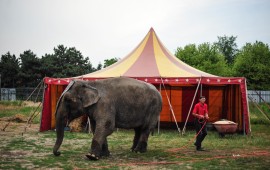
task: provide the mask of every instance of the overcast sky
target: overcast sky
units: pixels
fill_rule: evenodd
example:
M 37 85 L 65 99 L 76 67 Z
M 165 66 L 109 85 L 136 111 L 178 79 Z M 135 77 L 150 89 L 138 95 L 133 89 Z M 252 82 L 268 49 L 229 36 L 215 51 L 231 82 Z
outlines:
M 270 44 L 270 0 L 0 0 L 0 56 L 9 52 L 18 56 L 25 51 L 30 49 L 39 57 L 44 55 L 53 53 L 53 48 L 61 44 L 67 47 L 74 47 L 82 53 L 86 57 L 87 55 L 95 68 L 99 62 L 103 64 L 104 59 L 117 58 L 123 58 L 136 47 L 152 27 L 153 27 L 159 38 L 173 54 L 178 47 L 183 47 L 188 44 L 192 43 L 199 44 L 204 42 L 208 42 L 212 43 L 217 41 L 217 36 L 237 36 L 237 43 L 240 48 L 247 42 L 253 43 L 257 40 L 265 43 Z

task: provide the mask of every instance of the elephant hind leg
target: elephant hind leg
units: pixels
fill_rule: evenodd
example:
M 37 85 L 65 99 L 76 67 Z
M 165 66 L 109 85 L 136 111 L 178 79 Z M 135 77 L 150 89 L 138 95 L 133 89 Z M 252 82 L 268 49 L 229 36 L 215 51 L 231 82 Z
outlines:
M 136 152 L 138 152 L 143 153 L 147 151 L 147 143 L 150 132 L 149 130 L 146 130 L 142 131 L 137 145 L 135 149 L 133 150 Z
M 137 146 L 134 150 L 136 152 L 145 153 L 147 150 L 147 142 L 143 141 L 140 141 Z
M 137 146 L 140 138 L 141 132 L 141 128 L 134 128 L 135 133 L 133 141 L 133 146 L 132 144 L 131 151 L 133 152 Z

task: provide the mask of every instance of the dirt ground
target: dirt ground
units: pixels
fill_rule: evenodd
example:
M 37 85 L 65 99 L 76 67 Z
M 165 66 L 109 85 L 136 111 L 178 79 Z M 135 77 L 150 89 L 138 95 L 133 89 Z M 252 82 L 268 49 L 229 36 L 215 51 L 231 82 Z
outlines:
M 25 122 L 17 123 L 19 122 L 14 121 L 0 120 L 0 131 L 1 145 L 3 146 L 9 143 L 12 139 L 21 136 L 23 136 L 34 140 L 40 137 L 38 135 L 34 135 L 39 131 L 39 124 L 31 124 L 31 126 Z M 186 160 L 185 163 L 191 163 L 205 161 L 209 161 L 219 159 L 222 163 L 222 161 L 226 162 L 225 158 L 235 158 L 258 157 L 270 157 L 270 151 L 257 150 L 253 148 L 251 152 L 250 149 L 237 150 L 233 152 L 229 151 L 227 152 L 223 150 L 221 151 L 217 150 L 214 152 L 208 152 L 211 156 L 206 159 L 197 158 L 190 160 Z M 197 157 L 200 153 L 196 153 L 186 148 L 177 148 L 173 149 L 165 150 L 176 157 L 176 159 L 187 159 L 191 156 L 196 154 Z M 14 158 L 14 160 L 19 157 L 33 155 L 33 153 L 31 150 L 27 151 L 14 151 L 2 152 L 1 150 L 0 159 L 9 158 Z M 119 164 L 118 166 L 132 166 L 145 165 L 149 164 L 149 166 L 155 166 L 167 164 L 178 164 L 181 162 L 175 161 L 170 162 L 166 161 L 160 161 L 158 162 L 136 163 Z M 50 153 L 44 153 L 47 154 L 52 154 Z M 52 147 L 51 145 L 47 147 Z M 270 159 L 269 162 L 270 164 Z
M 175 148 L 166 150 L 166 152 L 174 156 L 176 160 L 172 161 L 164 160 L 149 162 L 126 162 L 128 163 L 114 162 L 109 165 L 103 166 L 95 165 L 91 168 L 103 169 L 101 168 L 112 168 L 116 163 L 118 167 L 128 167 L 131 169 L 154 169 L 159 166 L 170 165 L 178 165 L 198 163 L 200 162 L 217 160 L 222 163 L 226 164 L 228 159 L 250 158 L 259 157 L 270 157 L 270 151 L 264 151 L 260 149 L 253 148 L 238 150 L 233 151 L 215 150 L 215 152 L 207 152 L 208 158 L 204 157 L 205 153 L 203 153 L 199 153 L 189 148 Z M 34 134 L 38 134 L 39 128 L 39 124 L 33 124 L 30 126 L 25 122 L 21 123 L 10 121 L 0 120 L 0 130 L 1 142 L 0 146 L 4 146 L 9 144 L 14 138 L 18 138 L 19 136 L 23 136 L 30 140 L 38 141 L 39 135 Z M 20 150 L 0 151 L 0 160 L 9 159 L 20 164 L 20 160 L 23 168 L 24 167 L 27 169 L 36 169 L 32 162 L 27 162 L 21 158 L 33 156 L 37 157 L 48 156 L 52 154 L 45 151 L 42 155 L 39 151 L 39 153 L 35 153 L 30 149 L 28 150 Z M 49 141 L 44 143 L 50 143 L 48 148 L 52 148 L 52 141 Z M 177 159 L 185 160 L 185 162 L 180 161 Z M 110 159 L 115 160 L 115 157 Z M 199 157 L 200 154 L 203 156 Z M 194 156 L 191 160 L 190 158 Z M 270 165 L 270 160 L 268 162 Z M 188 169 L 190 167 L 185 167 Z M 5 131 L 2 130 L 5 128 Z M 53 140 L 49 139 L 47 140 Z

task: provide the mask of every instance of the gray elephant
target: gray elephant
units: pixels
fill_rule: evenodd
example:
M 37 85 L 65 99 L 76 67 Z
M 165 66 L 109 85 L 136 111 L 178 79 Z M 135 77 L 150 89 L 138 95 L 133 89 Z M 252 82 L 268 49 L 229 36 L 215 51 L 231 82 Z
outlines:
M 89 153 L 86 156 L 91 160 L 97 160 L 101 157 L 110 155 L 107 142 L 107 136 L 113 133 L 115 128 L 134 129 L 135 133 L 131 150 L 133 151 L 142 153 L 147 151 L 147 143 L 150 132 L 152 132 L 157 124 L 158 118 L 162 108 L 162 99 L 160 94 L 154 86 L 144 82 L 130 78 L 121 77 L 119 78 L 112 78 L 94 81 L 88 81 L 76 80 L 71 82 L 59 98 L 56 110 L 56 127 L 57 139 L 53 151 L 55 156 L 62 154 L 58 151 L 62 143 L 64 135 L 64 127 L 74 119 L 86 114 L 89 116 L 93 132 L 94 133 Z

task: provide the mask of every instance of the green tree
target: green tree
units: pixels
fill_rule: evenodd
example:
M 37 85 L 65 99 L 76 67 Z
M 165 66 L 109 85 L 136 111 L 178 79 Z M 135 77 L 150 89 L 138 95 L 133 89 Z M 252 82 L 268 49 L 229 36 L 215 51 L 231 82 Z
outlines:
M 247 84 L 249 89 L 264 90 L 270 90 L 270 52 L 269 47 L 268 45 L 263 43 L 263 42 L 256 41 L 255 43 L 251 44 L 252 43 L 247 43 L 242 47 L 237 56 L 236 59 L 233 69 L 234 69 L 234 75 L 237 76 L 246 77 L 248 82 Z
M 58 48 L 54 48 L 54 54 L 51 55 L 47 54 L 41 58 L 44 64 L 44 66 L 42 70 L 43 74 L 50 77 L 57 77 L 61 78 L 66 77 L 72 77 L 81 75 L 89 73 L 94 71 L 95 70 L 92 66 L 91 62 L 90 62 L 88 57 L 84 58 L 80 51 L 76 50 L 76 47 L 68 48 L 62 45 L 60 45 L 56 47 Z M 49 67 L 47 68 L 44 67 Z
M 0 68 L 1 80 L 1 87 L 11 88 L 12 87 L 17 87 L 16 84 L 18 78 L 19 66 L 19 61 L 14 54 L 12 55 L 11 56 L 10 52 L 5 53 L 7 54 L 1 56 Z
M 198 44 L 198 48 L 195 44 L 192 44 L 188 45 L 183 48 L 177 48 L 177 50 L 175 54 L 177 58 L 181 60 L 191 66 L 208 73 L 220 76 L 230 76 L 231 72 L 228 67 L 225 60 L 224 56 L 219 53 L 217 47 L 218 46 L 212 45 L 209 43 L 204 43 L 199 45 Z
M 190 45 L 186 45 L 184 48 L 180 47 L 177 48 L 175 55 L 177 58 L 191 66 L 195 66 L 195 67 L 197 66 L 199 62 L 198 59 L 198 55 L 199 53 L 196 45 L 194 44 L 188 44 Z
M 53 77 L 54 75 L 58 70 L 58 66 L 57 59 L 56 55 L 50 54 L 44 54 L 46 55 L 42 56 L 41 61 L 42 64 L 41 69 L 41 73 L 43 76 L 44 77 Z
M 119 59 L 115 58 L 110 58 L 112 59 L 108 59 L 104 60 L 104 64 L 103 68 L 105 68 L 117 62 Z
M 101 70 L 103 66 L 102 65 L 100 62 L 95 70 L 96 71 Z
M 238 51 L 238 50 L 236 42 L 235 42 L 237 37 L 231 36 L 229 37 L 225 35 L 223 36 L 218 36 L 218 42 L 213 43 L 218 47 L 218 48 L 221 53 L 225 56 L 225 59 L 229 65 L 230 66 L 232 66 L 236 55 Z
M 43 76 L 41 73 L 41 65 L 42 65 L 40 60 L 31 50 L 27 50 L 22 54 L 20 54 L 20 61 L 21 61 L 20 65 L 19 80 L 19 86 L 22 87 L 36 87 L 39 83 L 42 80 Z

